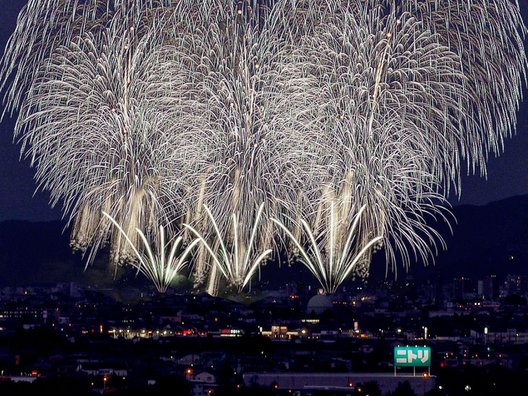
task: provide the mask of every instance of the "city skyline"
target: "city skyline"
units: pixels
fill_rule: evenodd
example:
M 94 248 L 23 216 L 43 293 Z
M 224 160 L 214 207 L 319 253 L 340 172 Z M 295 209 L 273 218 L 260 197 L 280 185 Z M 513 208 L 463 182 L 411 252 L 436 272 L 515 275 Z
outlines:
M 528 0 L 326 0 L 7 0 L 0 10 L 0 94 L 0 202 L 0 394 L 27 396 L 516 396 L 528 387 L 528 58 Z

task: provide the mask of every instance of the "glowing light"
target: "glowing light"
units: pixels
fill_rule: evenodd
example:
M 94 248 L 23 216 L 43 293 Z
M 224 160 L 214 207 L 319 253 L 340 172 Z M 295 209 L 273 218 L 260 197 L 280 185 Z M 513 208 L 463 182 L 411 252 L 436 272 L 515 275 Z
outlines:
M 152 248 L 147 238 L 141 230 L 135 229 L 142 243 L 141 247 L 135 245 L 120 225 L 107 212 L 102 212 L 106 216 L 122 235 L 131 248 L 135 255 L 135 259 L 130 259 L 126 262 L 135 268 L 146 277 L 153 282 L 155 286 L 160 293 L 164 293 L 171 284 L 178 273 L 186 266 L 188 257 L 195 246 L 200 242 L 197 238 L 185 248 L 178 257 L 183 241 L 182 237 L 178 236 L 174 241 L 170 250 L 167 250 L 169 246 L 165 239 L 165 232 L 161 225 L 157 237 L 160 239 L 156 241 L 157 249 Z M 141 248 L 145 253 L 139 252 Z
M 188 224 L 184 224 L 204 245 L 214 263 L 228 281 L 240 291 L 246 286 L 260 265 L 273 250 L 268 249 L 259 254 L 254 248 L 256 238 L 259 227 L 262 214 L 265 204 L 261 204 L 257 212 L 253 225 L 252 230 L 250 234 L 244 234 L 239 231 L 240 224 L 239 219 L 236 213 L 232 214 L 231 228 L 230 233 L 227 229 L 222 233 L 216 221 L 208 206 L 203 205 L 215 231 L 216 239 L 213 245 L 204 238 L 201 233 Z M 213 249 L 212 246 L 218 246 L 218 250 Z
M 391 1 L 387 0 L 305 2 L 294 0 L 232 2 L 225 0 L 127 0 L 30 0 L 21 13 L 0 64 L 0 89 L 4 95 L 5 113 L 18 114 L 15 136 L 35 170 L 38 187 L 50 192 L 52 206 L 61 203 L 72 230 L 71 247 L 86 252 L 88 264 L 102 247 L 109 244 L 113 264 L 138 262 L 138 246 L 142 246 L 151 260 L 144 239 L 161 240 L 162 224 L 169 235 L 176 235 L 181 223 L 190 224 L 203 235 L 202 243 L 212 234 L 218 237 L 212 247 L 201 244 L 193 265 L 196 284 L 209 279 L 209 290 L 218 290 L 217 270 L 241 290 L 267 255 L 246 261 L 242 250 L 264 251 L 285 236 L 274 234 L 272 217 L 290 242 L 289 255 L 302 254 L 304 238 L 325 235 L 328 261 L 310 258 L 314 275 L 331 290 L 350 274 L 367 275 L 373 250 L 383 247 L 389 263 L 428 262 L 444 242 L 428 219 L 449 220 L 446 198 L 451 189 L 458 193 L 463 162 L 471 172 L 485 174 L 488 154 L 502 152 L 504 139 L 513 134 L 527 66 L 524 44 L 525 30 L 517 2 L 502 0 Z M 355 225 L 353 254 L 341 250 L 338 239 L 346 234 L 360 208 L 364 208 Z M 362 252 L 357 263 L 336 274 L 341 259 Z M 255 236 L 253 220 L 261 217 L 267 221 Z M 104 219 L 103 210 L 120 226 L 119 231 Z M 323 242 L 310 243 L 322 256 Z M 207 265 L 206 259 L 211 253 L 216 265 Z M 228 246 L 236 245 L 239 253 L 229 252 Z M 333 222 L 325 214 L 336 211 Z M 182 239 L 194 232 L 188 227 Z
M 354 218 L 350 226 L 348 219 L 348 213 L 336 213 L 336 205 L 332 201 L 327 216 L 327 223 L 322 228 L 322 232 L 315 235 L 309 224 L 303 219 L 301 222 L 309 248 L 304 248 L 302 242 L 297 238 L 278 220 L 272 219 L 286 234 L 299 252 L 301 261 L 317 279 L 323 288 L 325 293 L 334 293 L 342 282 L 348 277 L 358 263 L 370 249 L 381 240 L 381 236 L 374 237 L 363 246 L 357 244 L 357 229 L 361 216 L 365 210 L 365 206 L 361 208 Z

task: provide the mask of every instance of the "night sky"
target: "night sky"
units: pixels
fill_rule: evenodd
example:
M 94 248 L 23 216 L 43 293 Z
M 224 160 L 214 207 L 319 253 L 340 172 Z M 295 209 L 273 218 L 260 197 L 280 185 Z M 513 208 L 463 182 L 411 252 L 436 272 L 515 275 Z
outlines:
M 59 208 L 51 209 L 48 204 L 49 195 L 45 192 L 35 192 L 36 185 L 33 179 L 34 170 L 29 167 L 28 161 L 19 162 L 20 154 L 19 146 L 13 143 L 13 132 L 14 120 L 7 118 L 0 124 L 0 221 L 9 220 L 20 220 L 43 221 L 60 219 L 61 215 Z M 456 197 L 451 197 L 451 201 L 454 205 L 463 204 L 472 204 L 481 205 L 485 203 L 520 194 L 528 194 L 528 100 L 521 104 L 516 136 L 506 141 L 504 154 L 497 158 L 491 158 L 489 162 L 487 180 L 474 176 L 465 177 L 462 186 L 462 195 L 459 202 Z M 14 29 L 18 13 L 27 0 L 4 0 L 1 5 L 0 14 L 0 53 L 2 53 L 9 36 Z M 528 1 L 520 0 L 524 20 L 528 22 Z

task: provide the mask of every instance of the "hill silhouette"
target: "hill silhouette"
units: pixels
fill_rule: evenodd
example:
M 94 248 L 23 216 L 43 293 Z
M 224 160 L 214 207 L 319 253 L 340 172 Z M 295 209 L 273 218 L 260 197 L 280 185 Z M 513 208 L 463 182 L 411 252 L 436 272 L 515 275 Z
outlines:
M 438 224 L 437 228 L 446 240 L 447 250 L 440 252 L 434 263 L 414 263 L 407 272 L 418 279 L 424 278 L 441 281 L 449 280 L 457 276 L 468 276 L 476 278 L 493 273 L 502 277 L 508 274 L 528 274 L 528 195 L 509 198 L 482 206 L 465 205 L 452 208 L 458 222 L 452 223 L 453 235 L 446 224 Z M 85 270 L 85 263 L 80 254 L 72 252 L 69 246 L 69 230 L 64 231 L 64 222 L 43 222 L 5 221 L 0 223 L 0 286 L 74 281 L 83 284 L 104 284 L 116 288 L 123 284 L 123 280 L 118 281 L 114 280 L 113 270 L 108 264 L 104 253 L 97 259 L 95 265 Z M 291 266 L 284 266 L 279 270 L 271 264 L 262 269 L 262 281 L 270 287 L 276 287 L 293 280 L 308 282 L 313 281 L 307 271 L 299 264 Z M 385 275 L 384 253 L 380 252 L 375 255 L 371 270 L 371 278 L 382 279 Z M 400 268 L 398 277 L 406 273 Z
M 458 276 L 464 276 L 481 277 L 488 274 L 494 273 L 502 277 L 508 274 L 528 274 L 528 195 L 522 195 L 490 203 L 484 206 L 473 206 L 467 205 L 455 207 L 453 211 L 458 223 L 453 224 L 453 235 L 445 228 L 441 231 L 447 243 L 447 250 L 441 252 L 437 258 L 435 266 L 424 270 L 417 267 L 417 272 L 431 275 L 443 280 Z
M 85 262 L 80 254 L 72 252 L 69 245 L 69 230 L 64 231 L 65 224 L 59 221 L 49 222 L 5 221 L 0 223 L 0 286 L 12 286 L 42 283 L 75 282 L 83 284 L 106 285 L 113 281 L 113 270 L 105 263 L 104 254 L 99 257 L 91 268 L 85 271 Z

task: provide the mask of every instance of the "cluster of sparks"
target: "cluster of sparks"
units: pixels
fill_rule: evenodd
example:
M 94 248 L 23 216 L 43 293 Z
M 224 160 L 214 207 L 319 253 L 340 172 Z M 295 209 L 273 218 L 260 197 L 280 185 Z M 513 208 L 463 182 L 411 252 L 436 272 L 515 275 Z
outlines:
M 426 263 L 444 241 L 430 225 L 431 219 L 446 220 L 446 194 L 459 191 L 462 168 L 485 175 L 488 153 L 501 154 L 504 139 L 513 134 L 527 65 L 523 42 L 526 31 L 516 2 L 509 0 L 399 0 L 328 0 L 323 2 L 298 0 L 28 0 L 0 63 L 0 87 L 4 95 L 5 111 L 18 117 L 14 135 L 36 170 L 37 186 L 51 193 L 51 205 L 61 204 L 72 228 L 72 246 L 87 253 L 89 263 L 108 244 L 114 264 L 131 264 L 155 283 L 158 290 L 164 291 L 189 258 L 194 280 L 216 294 L 224 281 L 241 291 L 275 250 L 303 262 L 330 294 L 351 274 L 367 274 L 372 253 L 383 246 L 390 266 L 401 261 L 405 267 L 418 258 Z M 178 237 L 166 258 L 165 231 Z

